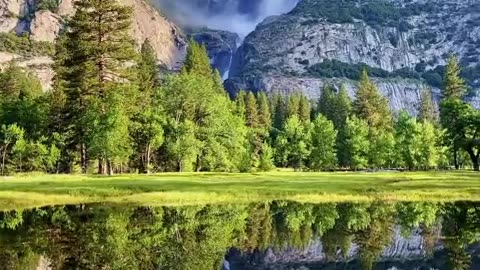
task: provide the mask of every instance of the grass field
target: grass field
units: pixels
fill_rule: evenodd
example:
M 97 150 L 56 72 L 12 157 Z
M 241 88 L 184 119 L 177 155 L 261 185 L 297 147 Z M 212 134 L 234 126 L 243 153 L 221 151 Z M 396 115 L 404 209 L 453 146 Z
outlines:
M 240 203 L 279 200 L 293 200 L 301 202 L 332 202 L 386 200 L 391 201 L 418 201 L 422 200 L 437 201 L 471 200 L 480 201 L 480 174 L 472 172 L 441 172 L 407 173 L 396 172 L 380 173 L 309 173 L 274 172 L 254 174 L 198 174 L 194 173 L 170 174 L 162 174 L 146 176 L 140 175 L 124 175 L 111 177 L 63 175 L 31 175 L 0 178 L 0 209 L 4 210 L 28 208 L 51 205 L 96 202 L 132 203 L 144 205 L 177 205 L 219 203 Z

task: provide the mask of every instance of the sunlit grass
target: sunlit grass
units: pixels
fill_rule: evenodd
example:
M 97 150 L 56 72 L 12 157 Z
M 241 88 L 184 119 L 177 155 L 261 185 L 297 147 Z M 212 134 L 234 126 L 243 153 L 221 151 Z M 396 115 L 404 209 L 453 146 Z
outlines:
M 277 200 L 292 200 L 302 202 L 333 202 L 385 200 L 390 201 L 419 201 L 423 200 L 438 201 L 471 200 L 480 201 L 480 174 L 472 172 L 429 172 L 407 173 L 394 172 L 376 173 L 297 173 L 285 171 L 267 173 L 247 174 L 183 173 L 173 173 L 153 175 L 124 175 L 109 177 L 78 175 L 20 175 L 13 177 L 0 178 L 0 209 L 11 209 L 28 208 L 51 205 L 97 202 L 122 202 L 146 205 L 176 205 L 241 203 Z

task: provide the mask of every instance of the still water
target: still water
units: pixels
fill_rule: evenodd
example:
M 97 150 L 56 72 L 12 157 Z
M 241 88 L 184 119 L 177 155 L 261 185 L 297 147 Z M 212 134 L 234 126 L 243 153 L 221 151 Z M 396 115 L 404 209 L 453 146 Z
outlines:
M 392 203 L 304 204 L 293 202 L 276 201 L 267 203 L 244 205 L 215 205 L 168 207 L 141 207 L 126 205 L 110 205 L 100 204 L 51 207 L 31 210 L 4 212 L 0 214 L 0 269 L 163 269 L 196 270 L 229 269 L 233 270 L 274 269 L 304 270 L 311 269 L 480 269 L 480 203 L 467 202 L 447 203 L 416 202 L 406 203 Z

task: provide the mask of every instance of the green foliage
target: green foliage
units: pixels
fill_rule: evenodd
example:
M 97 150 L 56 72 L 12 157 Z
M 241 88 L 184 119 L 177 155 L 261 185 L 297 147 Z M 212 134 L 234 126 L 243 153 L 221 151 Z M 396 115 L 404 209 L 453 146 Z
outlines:
M 420 101 L 420 106 L 419 110 L 418 119 L 421 123 L 422 122 L 426 121 L 432 123 L 437 123 L 439 119 L 439 113 L 433 100 L 430 88 L 427 88 L 422 91 Z
M 436 6 L 431 3 L 407 3 L 402 6 L 388 1 L 380 0 L 370 0 L 366 1 L 350 0 L 339 1 L 331 0 L 308 0 L 300 2 L 298 6 L 291 12 L 294 14 L 300 14 L 313 20 L 322 19 L 332 23 L 353 23 L 355 19 L 364 21 L 369 25 L 374 27 L 379 26 L 386 26 L 397 27 L 402 31 L 407 31 L 410 27 L 403 19 L 410 16 L 419 15 L 423 12 L 434 12 Z
M 268 131 L 269 131 L 272 125 L 272 117 L 269 102 L 266 94 L 262 92 L 257 95 L 258 111 L 259 123 L 260 127 Z
M 189 46 L 187 50 L 187 55 L 183 67 L 183 71 L 189 73 L 194 73 L 200 76 L 211 77 L 213 73 L 212 66 L 211 68 L 210 60 L 206 51 L 205 45 L 201 45 L 196 42 L 192 37 L 189 42 Z
M 52 12 L 56 12 L 59 6 L 59 0 L 40 0 L 38 4 L 37 5 L 37 11 L 42 10 L 48 10 Z
M 440 106 L 440 115 L 442 127 L 446 129 L 445 138 L 446 145 L 452 149 L 453 157 L 456 169 L 459 169 L 459 160 L 458 158 L 460 150 L 465 150 L 468 154 L 471 160 L 474 170 L 480 171 L 480 144 L 478 139 L 480 128 L 479 111 L 474 109 L 471 105 L 463 101 L 466 91 L 465 82 L 460 76 L 460 69 L 456 57 L 452 55 L 449 60 L 445 74 L 445 87 L 443 91 L 443 99 Z
M 297 170 L 301 170 L 305 164 L 305 162 L 310 153 L 310 149 L 309 147 L 310 141 L 309 126 L 301 121 L 298 116 L 294 115 L 286 120 L 286 122 L 282 132 L 276 140 L 277 160 L 280 164 L 293 166 Z
M 24 34 L 18 36 L 13 33 L 0 33 L 0 51 L 8 52 L 18 54 L 24 56 L 53 56 L 55 51 L 54 44 L 50 42 L 40 41 L 35 41 L 31 39 L 27 33 L 22 33 Z
M 335 109 L 337 105 L 336 102 L 336 95 L 333 91 L 332 87 L 330 85 L 326 84 L 323 88 L 322 93 L 319 100 L 317 106 L 317 112 L 323 115 L 329 120 L 333 121 L 335 117 Z
M 354 170 L 367 168 L 368 164 L 368 156 L 370 149 L 369 134 L 369 130 L 367 122 L 356 117 L 351 118 L 347 119 L 345 128 L 344 133 L 345 139 L 342 146 L 344 150 L 347 154 L 344 156 L 348 156 L 348 160 L 347 165 Z
M 311 145 L 312 149 L 310 155 L 310 164 L 309 168 L 316 170 L 322 170 L 335 169 L 337 160 L 336 155 L 335 143 L 336 145 L 337 132 L 334 127 L 333 123 L 324 116 L 320 115 L 312 122 L 311 139 Z
M 258 169 L 265 172 L 271 171 L 274 167 L 273 159 L 274 157 L 274 152 L 272 147 L 266 143 L 264 143 L 261 148 L 261 152 L 260 157 Z
M 257 109 L 257 101 L 253 93 L 252 92 L 248 92 L 245 98 L 245 115 L 246 123 L 247 127 L 252 128 L 258 128 L 259 124 L 259 115 Z
M 370 128 L 388 131 L 392 130 L 392 114 L 390 109 L 389 102 L 385 97 L 381 95 L 374 83 L 370 79 L 366 70 L 363 70 L 356 95 L 356 99 L 354 103 L 354 110 L 357 116 L 367 122 Z
M 461 72 L 459 64 L 457 58 L 453 55 L 451 55 L 448 61 L 447 67 L 446 68 L 443 93 L 444 98 L 453 98 L 462 99 L 466 93 L 466 87 L 465 82 L 460 76 L 460 72 Z
M 64 128 L 68 135 L 69 147 L 72 152 L 78 151 L 83 172 L 87 171 L 88 159 L 98 159 L 98 171 L 102 174 L 111 174 L 117 169 L 121 171 L 122 163 L 126 162 L 131 150 L 128 129 L 128 122 L 134 109 L 131 100 L 137 90 L 132 82 L 135 78 L 131 69 L 125 64 L 136 57 L 133 40 L 131 40 L 129 31 L 131 25 L 132 9 L 120 4 L 113 0 L 101 1 L 88 0 L 75 2 L 75 14 L 67 23 L 69 30 L 64 38 L 60 43 L 63 47 L 56 57 L 56 68 L 59 72 L 57 76 L 56 83 L 65 94 Z
M 156 65 L 156 56 L 154 50 L 147 39 L 142 46 L 140 59 L 138 65 L 139 94 L 137 98 L 139 102 L 138 107 L 131 120 L 130 128 L 130 132 L 137 156 L 136 158 L 140 172 L 145 173 L 149 173 L 151 169 L 151 161 L 153 153 L 163 144 L 164 138 L 164 131 L 163 126 L 165 118 L 161 102 L 161 91 L 158 76 L 159 71 Z
M 17 142 L 23 140 L 24 130 L 15 124 L 7 126 L 3 125 L 2 124 L 0 134 L 0 151 L 2 160 L 1 167 L 1 174 L 5 176 L 6 170 L 7 155 L 11 153 L 12 149 Z
M 367 70 L 369 74 L 375 77 L 385 78 L 390 77 L 396 77 L 398 74 L 392 74 L 382 69 L 378 68 L 371 67 L 367 65 L 362 63 L 356 64 L 350 64 L 346 63 L 336 60 L 325 59 L 323 62 L 313 65 L 308 68 L 308 72 L 313 76 L 319 77 L 334 78 L 348 78 L 354 80 L 359 80 L 362 71 Z

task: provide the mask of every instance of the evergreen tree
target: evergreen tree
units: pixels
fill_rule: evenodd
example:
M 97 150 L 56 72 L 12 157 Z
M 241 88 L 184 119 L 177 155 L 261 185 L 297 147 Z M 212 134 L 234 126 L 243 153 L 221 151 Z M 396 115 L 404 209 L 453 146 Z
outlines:
M 295 116 L 299 117 L 300 107 L 301 98 L 302 98 L 301 94 L 299 92 L 295 92 L 288 96 L 287 111 L 287 118 L 289 118 Z
M 300 94 L 300 98 L 298 115 L 301 121 L 305 122 L 309 122 L 310 121 L 311 113 L 311 106 L 308 97 L 302 94 Z
M 267 96 L 264 92 L 260 92 L 257 97 L 258 101 L 258 109 L 259 123 L 260 127 L 267 131 L 269 131 L 272 125 L 272 117 L 268 100 Z
M 324 116 L 320 114 L 313 122 L 311 137 L 311 145 L 312 149 L 310 155 L 310 168 L 314 170 L 323 170 L 334 169 L 336 165 L 336 156 L 335 143 L 336 145 L 337 132 L 334 127 L 333 123 Z
M 245 91 L 242 90 L 238 92 L 235 98 L 236 112 L 237 115 L 244 119 L 245 117 L 246 119 L 246 104 L 245 102 L 247 94 Z
M 277 130 L 281 130 L 283 127 L 287 114 L 287 106 L 285 97 L 284 97 L 280 94 L 275 94 L 271 97 L 271 101 L 272 121 L 273 127 Z
M 258 128 L 259 124 L 259 115 L 257 109 L 257 104 L 255 96 L 252 92 L 248 92 L 246 96 L 245 102 L 246 114 L 245 113 L 247 127 L 251 128 L 252 129 Z
M 333 89 L 332 88 L 329 84 L 325 84 L 322 91 L 317 107 L 317 112 L 325 116 L 328 120 L 334 121 L 335 115 L 336 104 L 335 104 L 337 99 Z
M 345 85 L 342 85 L 338 94 L 336 98 L 335 103 L 333 122 L 335 127 L 338 131 L 337 140 L 337 150 L 338 164 L 343 167 L 347 167 L 349 158 L 348 153 L 344 147 L 346 145 L 343 143 L 346 139 L 345 130 L 346 121 L 350 115 L 352 110 L 352 103 L 350 98 L 348 95 L 347 90 Z
M 183 71 L 189 73 L 195 73 L 196 75 L 203 76 L 210 78 L 212 78 L 213 72 L 208 54 L 206 54 L 206 47 L 197 43 L 193 38 L 190 38 L 189 45 L 187 51 L 187 55 L 183 67 Z
M 461 69 L 458 62 L 457 57 L 453 55 L 451 55 L 448 60 L 448 63 L 446 67 L 444 82 L 443 97 L 446 99 L 452 98 L 457 99 L 463 99 L 466 92 L 466 88 L 465 81 L 460 77 Z
M 421 94 L 420 105 L 419 111 L 418 120 L 422 122 L 427 122 L 434 123 L 438 122 L 438 112 L 436 108 L 432 97 L 431 90 L 430 88 L 424 88 Z
M 450 147 L 453 155 L 453 161 L 456 169 L 460 168 L 459 159 L 463 137 L 462 131 L 465 126 L 462 118 L 468 109 L 461 103 L 466 91 L 465 81 L 460 76 L 460 69 L 457 58 L 452 55 L 449 59 L 445 74 L 443 94 L 443 98 L 440 105 L 440 117 L 442 126 L 447 130 L 445 138 L 446 139 L 445 143 Z
M 140 58 L 138 62 L 138 69 L 137 73 L 139 84 L 139 90 L 142 92 L 152 92 L 154 88 L 160 86 L 159 73 L 157 66 L 157 58 L 156 53 L 149 40 L 147 38 L 141 46 L 140 54 Z
M 366 70 L 363 70 L 356 95 L 356 99 L 354 103 L 354 110 L 358 118 L 366 120 L 370 128 L 391 131 L 392 129 L 392 122 L 393 120 L 388 100 L 380 94 L 376 86 L 370 79 Z
M 89 158 L 97 158 L 99 162 L 99 173 L 112 173 L 115 165 L 114 160 L 126 154 L 125 149 L 129 144 L 128 136 L 128 127 L 124 124 L 119 125 L 111 123 L 123 123 L 131 111 L 127 103 L 132 97 L 132 92 L 134 88 L 130 85 L 133 78 L 130 70 L 126 67 L 126 63 L 135 57 L 134 44 L 129 32 L 131 26 L 132 8 L 121 5 L 114 0 L 87 0 L 75 2 L 76 13 L 67 23 L 68 30 L 65 43 L 65 51 L 69 54 L 58 64 L 62 66 L 59 81 L 64 81 L 66 98 L 66 118 L 67 124 L 70 128 L 70 145 L 80 150 L 82 172 L 86 172 Z M 113 136 L 119 140 L 113 143 L 106 138 Z

